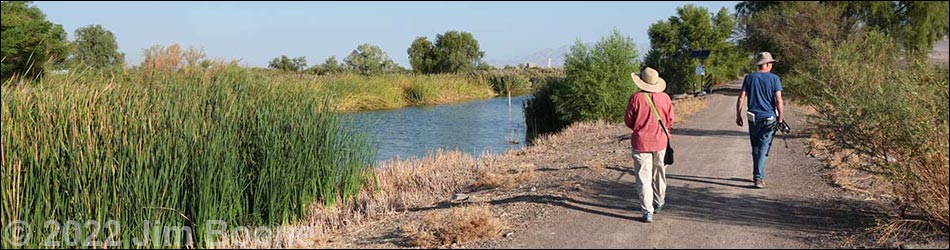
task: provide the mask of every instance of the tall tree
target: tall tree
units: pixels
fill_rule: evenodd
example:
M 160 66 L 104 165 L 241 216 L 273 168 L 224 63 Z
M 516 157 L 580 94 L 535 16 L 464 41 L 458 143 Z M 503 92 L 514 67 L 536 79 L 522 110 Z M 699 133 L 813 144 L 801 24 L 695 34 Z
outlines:
M 948 1 L 860 1 L 784 2 L 769 4 L 763 4 L 752 1 L 744 1 L 737 5 L 740 39 L 744 47 L 755 50 L 788 51 L 784 54 L 792 57 L 790 63 L 780 64 L 776 67 L 777 71 L 786 71 L 800 60 L 796 57 L 809 55 L 811 39 L 820 39 L 837 44 L 853 38 L 861 38 L 870 30 L 876 30 L 895 38 L 914 56 L 924 56 L 930 51 L 934 43 L 948 34 L 948 10 L 950 6 Z
M 461 32 L 452 30 L 436 36 L 435 46 L 437 50 L 439 62 L 438 66 L 441 72 L 459 72 L 470 71 L 480 64 L 485 53 L 479 50 L 479 45 L 470 32 Z
M 668 92 L 675 93 L 682 93 L 694 86 L 698 86 L 699 77 L 695 75 L 694 68 L 700 65 L 701 60 L 689 58 L 692 50 L 711 50 L 710 54 L 706 61 L 707 74 L 711 74 L 715 82 L 723 82 L 737 78 L 748 61 L 735 43 L 730 40 L 735 22 L 734 18 L 726 8 L 721 8 L 714 16 L 706 8 L 689 5 L 677 8 L 677 16 L 672 16 L 667 20 L 662 20 L 651 25 L 648 31 L 651 43 L 651 49 L 647 54 L 644 61 L 645 65 L 657 69 L 669 83 Z
M 426 73 L 450 73 L 470 71 L 476 69 L 484 69 L 489 66 L 481 60 L 486 53 L 480 50 L 478 42 L 471 33 L 451 30 L 441 34 L 437 34 L 436 39 L 434 44 L 425 37 L 417 37 L 407 51 L 409 55 L 410 62 L 415 72 Z
M 409 53 L 410 64 L 414 72 L 421 73 L 431 73 L 436 71 L 438 62 L 435 46 L 424 36 L 420 37 L 417 37 L 407 51 L 408 55 Z
M 76 40 L 72 42 L 73 62 L 86 66 L 96 68 L 100 68 L 121 67 L 124 62 L 125 55 L 118 51 L 118 47 L 115 36 L 112 32 L 107 30 L 100 25 L 90 25 L 79 28 L 75 31 Z
M 397 66 L 386 54 L 382 49 L 375 45 L 369 44 L 361 44 L 344 59 L 344 63 L 351 69 L 365 75 L 382 73 L 393 72 L 397 70 Z
M 778 1 L 742 1 L 737 4 L 735 8 L 738 16 L 745 16 L 772 8 L 777 6 L 781 3 Z
M 883 32 L 897 38 L 905 48 L 919 56 L 925 56 L 933 47 L 934 43 L 948 34 L 948 10 L 950 6 L 948 1 L 871 1 L 867 2 L 847 2 L 847 11 L 845 12 L 848 16 L 858 18 L 872 28 Z M 828 4 L 841 4 L 843 3 L 831 2 Z
M 344 69 L 344 65 L 338 62 L 335 56 L 329 56 L 322 65 L 324 69 L 324 70 L 330 73 L 338 73 L 343 71 Z
M 0 35 L 2 42 L 0 46 L 0 77 L 7 79 L 16 74 L 32 78 L 33 77 L 41 76 L 48 67 L 61 63 L 68 51 L 68 43 L 66 39 L 66 34 L 61 25 L 48 22 L 44 13 L 30 2 L 23 2 L 1 1 L 0 9 L 2 9 Z

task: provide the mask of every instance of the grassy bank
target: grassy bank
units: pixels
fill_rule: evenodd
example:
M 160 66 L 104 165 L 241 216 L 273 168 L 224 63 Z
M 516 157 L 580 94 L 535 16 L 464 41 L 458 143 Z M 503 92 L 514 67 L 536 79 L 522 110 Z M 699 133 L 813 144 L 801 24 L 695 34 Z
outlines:
M 479 81 L 463 75 L 442 74 L 438 75 L 422 75 L 392 74 L 368 76 L 353 74 L 323 75 L 298 74 L 275 71 L 258 71 L 253 73 L 266 81 L 305 85 L 309 87 L 311 91 L 336 97 L 332 104 L 333 108 L 340 111 L 357 111 L 398 108 L 415 105 L 428 105 L 449 103 L 475 99 L 489 98 L 495 95 L 490 86 L 484 81 Z
M 501 95 L 506 95 L 510 92 L 512 96 L 522 95 L 548 83 L 563 78 L 563 71 L 552 69 L 523 69 L 521 70 L 498 70 L 451 74 L 403 74 L 363 75 L 346 73 L 331 75 L 298 74 L 264 70 L 255 72 L 270 81 L 312 85 L 315 91 L 336 97 L 332 107 L 340 111 L 358 111 L 399 108 L 409 106 L 445 104 L 477 99 L 483 99 Z
M 319 82 L 320 90 L 338 97 L 336 107 L 343 111 L 353 111 L 397 108 L 415 105 L 429 105 L 450 103 L 468 100 L 489 98 L 495 95 L 487 84 L 456 75 L 401 75 L 367 76 L 345 75 Z
M 215 220 L 225 223 L 231 228 L 238 226 L 285 224 L 307 214 L 314 203 L 331 204 L 357 195 L 374 152 L 365 141 L 360 131 L 352 131 L 329 111 L 327 93 L 320 91 L 317 85 L 301 80 L 278 80 L 236 68 L 168 73 L 132 71 L 115 74 L 84 73 L 50 76 L 41 81 L 2 88 L 2 151 L 2 185 L 2 223 L 5 227 L 16 221 L 29 222 L 29 230 L 11 232 L 13 237 L 29 235 L 25 247 L 101 247 L 108 245 L 127 247 L 184 247 L 193 242 L 197 247 L 209 247 L 216 238 L 206 230 Z M 141 244 L 132 239 L 145 240 L 150 236 L 142 231 L 146 224 L 153 228 L 188 226 L 194 231 L 181 236 L 156 238 Z M 87 226 L 74 233 L 67 225 L 71 220 Z M 101 226 L 98 231 L 86 224 L 89 220 Z M 3 240 L 3 248 L 20 247 Z M 47 226 L 48 221 L 58 223 L 63 228 Z

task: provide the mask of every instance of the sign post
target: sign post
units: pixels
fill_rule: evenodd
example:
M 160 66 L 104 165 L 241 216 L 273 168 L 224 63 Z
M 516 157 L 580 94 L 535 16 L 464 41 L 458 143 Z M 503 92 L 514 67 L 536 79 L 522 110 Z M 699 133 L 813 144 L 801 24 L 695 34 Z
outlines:
M 705 75 L 705 62 L 709 55 L 711 51 L 709 50 L 695 50 L 691 52 L 690 57 L 693 58 L 701 59 L 702 61 L 701 65 L 696 67 L 695 71 L 696 75 L 700 75 L 699 80 L 695 86 L 694 84 L 694 90 L 698 87 L 702 87 L 702 81 Z M 703 92 L 701 88 L 699 91 L 694 92 L 694 96 L 699 96 Z

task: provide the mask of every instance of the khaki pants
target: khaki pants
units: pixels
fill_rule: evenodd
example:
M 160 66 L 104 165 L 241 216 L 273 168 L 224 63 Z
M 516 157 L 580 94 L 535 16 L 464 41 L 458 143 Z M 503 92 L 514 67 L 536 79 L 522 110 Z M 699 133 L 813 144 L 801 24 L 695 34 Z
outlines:
M 664 204 L 665 200 L 666 184 L 666 167 L 663 161 L 665 155 L 665 151 L 653 152 L 637 152 L 634 150 L 632 155 L 634 159 L 634 168 L 636 172 L 637 181 L 640 187 L 641 201 L 641 212 L 646 213 L 654 213 L 654 202 L 658 206 Z

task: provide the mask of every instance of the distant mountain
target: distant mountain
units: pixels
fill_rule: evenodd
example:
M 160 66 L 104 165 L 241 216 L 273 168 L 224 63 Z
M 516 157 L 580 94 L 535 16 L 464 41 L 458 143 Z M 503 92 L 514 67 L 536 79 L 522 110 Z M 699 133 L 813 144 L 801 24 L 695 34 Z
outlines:
M 550 48 L 541 50 L 527 55 L 509 59 L 499 60 L 486 60 L 490 65 L 501 68 L 507 65 L 514 65 L 531 63 L 536 65 L 539 67 L 547 67 L 549 57 L 551 61 L 551 67 L 558 68 L 562 68 L 564 64 L 565 54 L 569 53 L 572 45 L 565 45 L 557 48 Z M 649 46 L 645 44 L 637 43 L 637 47 L 641 60 L 649 49 Z M 587 46 L 592 46 L 593 44 L 588 43 Z
M 531 63 L 539 66 L 540 67 L 547 67 L 549 57 L 551 61 L 551 67 L 559 68 L 563 67 L 564 61 L 564 55 L 570 51 L 571 45 L 567 45 L 557 48 L 550 48 L 541 50 L 527 55 L 509 59 L 497 60 L 486 60 L 490 65 L 501 68 L 507 65 L 514 65 Z

